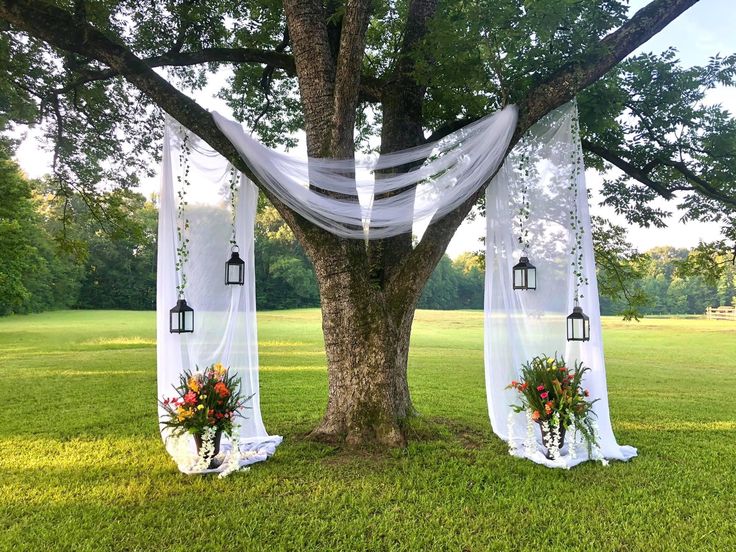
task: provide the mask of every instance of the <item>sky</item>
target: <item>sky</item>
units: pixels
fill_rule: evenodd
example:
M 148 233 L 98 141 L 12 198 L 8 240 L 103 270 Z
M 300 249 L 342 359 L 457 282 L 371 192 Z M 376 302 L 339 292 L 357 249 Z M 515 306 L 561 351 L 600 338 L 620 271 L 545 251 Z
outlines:
M 705 64 L 710 57 L 718 53 L 725 55 L 736 53 L 736 0 L 701 0 L 634 53 L 651 52 L 659 53 L 671 46 L 677 48 L 680 60 L 686 66 Z M 677 211 L 671 219 L 669 227 L 664 229 L 645 229 L 630 226 L 610 209 L 599 206 L 602 177 L 596 171 L 586 171 L 587 184 L 592 193 L 591 214 L 603 216 L 629 228 L 629 241 L 642 252 L 654 246 L 667 245 L 679 247 L 693 247 L 700 241 L 716 240 L 719 236 L 719 224 L 690 222 L 686 224 L 679 223 Z M 37 134 L 31 132 L 18 150 L 17 157 L 22 168 L 32 178 L 39 177 L 50 171 L 51 155 L 39 147 Z M 476 251 L 483 248 L 479 238 L 485 234 L 484 218 L 478 217 L 473 221 L 467 221 L 462 225 L 449 245 L 447 252 L 453 258 L 464 251 Z M 228 109 L 223 102 L 214 97 L 223 79 L 216 78 L 195 98 L 206 108 L 227 113 Z M 736 88 L 719 87 L 708 96 L 708 101 L 720 104 L 736 115 Z M 649 0 L 630 0 L 630 15 L 647 4 Z M 156 187 L 155 182 L 147 182 L 141 191 L 149 195 Z M 672 211 L 672 206 L 663 201 L 660 205 Z

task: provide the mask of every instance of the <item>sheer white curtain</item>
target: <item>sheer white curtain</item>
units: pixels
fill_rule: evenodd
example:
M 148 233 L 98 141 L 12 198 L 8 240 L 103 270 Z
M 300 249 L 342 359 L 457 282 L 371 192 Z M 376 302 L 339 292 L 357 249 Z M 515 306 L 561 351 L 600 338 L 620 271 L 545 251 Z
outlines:
M 258 193 L 256 187 L 238 173 L 232 173 L 226 160 L 193 135 L 169 119 L 166 126 L 161 177 L 157 277 L 157 336 L 158 398 L 170 397 L 184 368 L 204 367 L 219 362 L 237 372 L 242 382 L 242 390 L 245 395 L 255 394 L 238 419 L 242 465 L 264 460 L 273 453 L 282 437 L 267 434 L 260 413 L 254 267 L 254 227 Z M 182 239 L 188 239 L 189 257 L 182 268 L 187 280 L 183 296 L 195 312 L 195 333 L 173 334 L 169 332 L 169 309 L 175 305 L 181 277 L 175 268 L 180 244 L 177 227 L 182 228 Z M 162 427 L 162 436 L 169 451 L 181 470 L 187 472 L 196 459 L 195 445 L 190 435 L 175 439 Z M 235 238 L 245 265 L 245 285 L 224 285 L 225 261 L 230 258 L 234 203 L 236 212 L 234 218 Z M 223 454 L 230 452 L 231 442 L 223 435 Z M 184 219 L 189 221 L 190 229 L 183 229 Z
M 617 445 L 610 421 L 602 343 L 599 304 L 587 193 L 577 121 L 577 109 L 573 102 L 553 112 L 533 127 L 523 141 L 513 151 L 487 189 L 486 283 L 485 296 L 485 372 L 489 414 L 494 432 L 508 442 L 512 453 L 552 467 L 569 467 L 588 459 L 586 446 L 577 447 L 573 453 L 567 445 L 560 460 L 550 460 L 545 457 L 538 425 L 534 424 L 534 443 L 526 443 L 527 422 L 525 414 L 514 414 L 508 405 L 518 403 L 518 392 L 506 388 L 513 379 L 519 380 L 521 364 L 539 354 L 563 354 L 569 364 L 578 359 L 591 368 L 584 382 L 593 398 L 600 399 L 593 405 L 600 434 L 600 455 L 607 459 L 626 460 L 636 455 L 636 448 Z M 566 318 L 574 306 L 576 265 L 581 271 L 584 282 L 580 287 L 580 305 L 591 320 L 591 338 L 590 342 L 567 342 L 566 337 Z M 512 268 L 523 252 L 518 238 L 523 231 L 528 231 L 525 252 L 537 270 L 537 289 L 524 291 L 512 289 Z M 521 210 L 526 203 L 529 209 L 528 218 Z M 575 253 L 576 234 L 582 239 Z
M 570 363 L 579 359 L 592 369 L 584 383 L 594 399 L 601 445 L 597 453 L 606 458 L 625 460 L 637 454 L 635 448 L 617 445 L 609 417 L 591 229 L 575 106 L 569 103 L 540 121 L 507 159 L 487 190 L 487 248 L 485 338 L 486 385 L 492 430 L 508 442 L 513 453 L 553 467 L 568 467 L 588 458 L 584 446 L 573 456 L 568 446 L 559 460 L 545 459 L 538 429 L 534 443 L 527 442 L 525 415 L 513 415 L 509 406 L 518 399 L 506 386 L 518 377 L 521 364 L 535 355 L 562 353 Z M 246 394 L 255 393 L 241 430 L 244 464 L 264 459 L 273 453 L 282 437 L 268 435 L 261 419 L 258 395 L 258 364 L 255 311 L 253 237 L 257 190 L 251 182 L 239 175 L 234 189 L 230 184 L 231 166 L 208 146 L 173 122 L 168 122 L 164 147 L 159 228 L 158 279 L 158 397 L 167 396 L 184 367 L 205 366 L 218 361 L 239 371 Z M 489 178 L 500 165 L 516 125 L 517 111 L 511 106 L 432 144 L 383 156 L 354 161 L 303 159 L 269 150 L 246 134 L 241 125 L 215 114 L 216 122 L 257 175 L 279 199 L 312 222 L 342 237 L 378 239 L 410 231 L 416 223 L 451 211 Z M 184 297 L 195 310 L 195 331 L 191 334 L 169 334 L 168 311 L 176 302 L 180 276 L 175 269 L 179 244 L 177 229 L 186 218 L 190 224 L 181 239 L 189 239 L 189 256 L 182 269 L 187 278 Z M 566 318 L 573 306 L 577 268 L 581 273 L 580 304 L 591 319 L 592 341 L 581 343 L 566 342 Z M 522 230 L 527 232 L 525 253 L 537 268 L 537 290 L 513 291 L 510 270 L 522 254 L 517 237 Z M 236 210 L 235 237 L 246 265 L 246 285 L 224 286 L 224 264 L 230 253 L 233 202 Z M 193 439 L 166 439 L 167 448 L 183 471 L 194 461 Z M 390 173 L 392 168 L 414 165 L 408 173 Z M 340 194 L 336 197 L 313 189 L 309 185 Z
M 493 175 L 503 159 L 516 126 L 517 110 L 515 106 L 509 106 L 437 141 L 421 146 L 384 155 L 359 158 L 354 160 L 316 159 L 301 158 L 268 149 L 246 133 L 240 124 L 214 113 L 215 122 L 236 148 L 244 160 L 258 176 L 260 181 L 285 204 L 313 223 L 339 236 L 357 239 L 380 239 L 412 231 L 415 222 L 443 216 L 461 204 Z M 408 172 L 391 172 L 405 166 L 413 166 Z M 323 191 L 334 192 L 331 197 Z

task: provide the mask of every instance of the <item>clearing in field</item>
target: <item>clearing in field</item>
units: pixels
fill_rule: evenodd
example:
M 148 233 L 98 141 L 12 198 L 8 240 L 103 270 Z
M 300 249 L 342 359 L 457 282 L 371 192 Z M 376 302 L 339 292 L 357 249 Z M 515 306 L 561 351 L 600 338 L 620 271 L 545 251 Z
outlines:
M 538 549 L 541 541 L 551 550 L 661 550 L 676 544 L 683 549 L 724 550 L 736 548 L 736 506 L 731 496 L 736 484 L 736 415 L 729 407 L 736 384 L 736 343 L 733 322 L 692 319 L 645 319 L 640 324 L 603 320 L 612 418 L 619 438 L 638 447 L 641 456 L 626 464 L 582 465 L 571 471 L 550 470 L 506 455 L 506 444 L 490 433 L 483 385 L 482 312 L 419 311 L 412 338 L 409 383 L 419 416 L 412 423 L 410 446 L 399 453 L 353 455 L 303 439 L 322 413 L 326 400 L 325 358 L 317 309 L 260 313 L 261 405 L 267 427 L 286 438 L 272 459 L 226 480 L 182 477 L 163 449 L 157 426 L 154 314 L 134 312 L 62 312 L 0 319 L 0 352 L 5 395 L 1 433 L 0 550 L 43 550 L 53 543 L 58 549 L 97 550 L 301 549 L 306 550 L 411 549 L 437 550 Z M 585 518 L 586 531 L 570 529 Z M 550 508 L 563 499 L 566 508 Z

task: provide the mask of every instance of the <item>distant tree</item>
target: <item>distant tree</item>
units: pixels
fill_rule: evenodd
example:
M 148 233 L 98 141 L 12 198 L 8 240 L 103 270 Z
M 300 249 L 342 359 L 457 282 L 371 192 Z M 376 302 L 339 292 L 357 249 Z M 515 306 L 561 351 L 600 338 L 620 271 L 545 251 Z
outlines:
M 23 176 L 18 166 L 10 157 L 8 149 L 0 147 L 0 236 L 0 315 L 33 312 L 71 306 L 77 298 L 79 270 L 76 265 L 64 252 L 60 250 L 43 227 L 41 217 L 37 214 L 31 182 Z
M 255 234 L 255 261 L 256 299 L 258 308 L 264 310 L 319 306 L 319 290 L 313 267 L 292 232 L 274 208 L 263 203 L 258 209 Z
M 428 308 L 445 310 L 458 308 L 458 276 L 451 260 L 448 255 L 444 255 L 432 273 L 423 291 L 418 304 L 418 308 Z
M 130 231 L 123 235 L 119 233 L 113 236 L 99 231 L 97 225 L 88 219 L 83 231 L 87 245 L 87 253 L 84 264 L 85 271 L 81 282 L 80 297 L 76 307 L 92 309 L 120 309 L 143 310 L 156 309 L 156 252 L 157 212 L 153 204 L 138 194 L 128 194 L 126 209 L 129 213 L 128 227 Z
M 482 309 L 484 305 L 484 291 L 485 261 L 484 256 L 478 253 L 466 252 L 461 254 L 454 260 L 453 265 L 458 274 L 457 289 L 458 300 L 455 308 L 476 309 Z

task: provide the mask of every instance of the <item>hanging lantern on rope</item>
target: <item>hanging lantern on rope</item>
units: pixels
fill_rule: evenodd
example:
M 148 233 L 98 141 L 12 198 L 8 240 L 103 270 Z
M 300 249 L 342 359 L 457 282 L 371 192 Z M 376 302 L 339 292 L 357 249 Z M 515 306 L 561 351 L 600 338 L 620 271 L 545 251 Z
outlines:
M 194 330 L 194 310 L 187 303 L 185 299 L 179 298 L 175 306 L 170 311 L 170 333 L 192 333 Z
M 590 321 L 588 316 L 584 314 L 582 308 L 578 305 L 576 300 L 576 304 L 571 314 L 567 318 L 567 341 L 590 341 Z
M 233 245 L 231 252 L 231 257 L 225 264 L 225 285 L 244 285 L 245 267 L 244 261 L 240 258 L 237 245 Z
M 519 218 L 518 223 L 518 228 L 519 232 L 518 239 L 522 252 L 519 262 L 512 269 L 512 282 L 514 290 L 536 290 L 536 267 L 529 262 L 526 252 L 530 247 L 529 231 L 525 226 L 529 219 L 531 211 L 531 205 L 528 196 L 528 188 L 527 184 L 523 184 L 521 190 L 521 205 L 518 211 Z M 522 155 L 522 159 L 526 158 Z
M 517 264 L 513 268 L 513 289 L 524 290 L 536 290 L 536 267 L 530 263 L 528 257 L 522 256 Z

